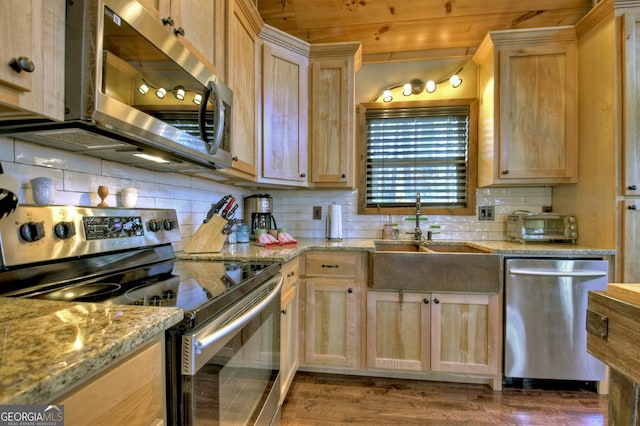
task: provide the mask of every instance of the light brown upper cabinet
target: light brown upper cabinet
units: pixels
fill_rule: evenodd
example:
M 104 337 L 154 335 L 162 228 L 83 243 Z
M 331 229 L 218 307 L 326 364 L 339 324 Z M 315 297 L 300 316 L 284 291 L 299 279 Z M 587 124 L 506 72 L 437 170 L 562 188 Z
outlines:
M 244 180 L 254 181 L 257 177 L 258 158 L 257 145 L 260 124 L 259 107 L 259 87 L 256 72 L 259 63 L 258 40 L 258 34 L 262 27 L 262 21 L 254 7 L 250 4 L 249 0 L 238 0 L 231 2 L 232 6 L 229 17 L 228 79 L 228 83 L 234 94 L 232 132 L 232 155 L 234 160 L 230 169 L 223 170 L 225 174 L 236 176 Z
M 577 116 L 577 46 L 574 26 L 538 29 L 497 31 L 487 34 L 473 58 L 478 67 L 479 127 L 479 143 L 478 186 L 530 185 L 572 183 L 577 181 L 578 122 Z
M 2 12 L 0 16 L 0 60 L 3 64 L 0 68 L 0 118 L 13 119 L 31 118 L 35 116 L 59 120 L 64 119 L 64 36 L 65 2 L 61 0 L 45 1 L 27 0 L 7 0 L 2 2 Z
M 226 21 L 224 0 L 138 0 L 145 8 L 150 13 L 154 16 L 171 32 L 180 37 L 182 41 L 192 52 L 208 62 L 216 65 L 216 50 L 224 51 L 223 40 L 215 39 L 222 34 L 217 30 L 222 24 L 222 30 Z M 224 79 L 224 67 L 218 71 L 219 77 Z
M 311 44 L 310 60 L 311 64 L 310 123 L 310 159 L 311 185 L 315 187 L 354 188 L 355 178 L 355 76 L 361 65 L 361 44 L 356 43 Z
M 308 77 L 308 45 L 274 28 L 265 25 L 259 37 L 264 40 L 262 47 L 262 136 L 261 155 L 262 161 L 259 182 L 299 186 L 306 186 L 308 178 Z

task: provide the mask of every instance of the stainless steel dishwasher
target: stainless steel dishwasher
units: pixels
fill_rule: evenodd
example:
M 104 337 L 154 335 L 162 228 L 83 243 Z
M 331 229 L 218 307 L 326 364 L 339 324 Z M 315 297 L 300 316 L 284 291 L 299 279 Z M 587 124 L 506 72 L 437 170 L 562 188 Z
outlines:
M 608 282 L 608 262 L 603 260 L 547 259 L 506 259 L 505 305 L 506 309 L 505 338 L 505 377 L 537 379 L 548 379 L 586 381 L 600 381 L 605 379 L 605 367 L 603 363 L 586 352 L 586 317 L 588 292 L 592 290 L 605 290 Z

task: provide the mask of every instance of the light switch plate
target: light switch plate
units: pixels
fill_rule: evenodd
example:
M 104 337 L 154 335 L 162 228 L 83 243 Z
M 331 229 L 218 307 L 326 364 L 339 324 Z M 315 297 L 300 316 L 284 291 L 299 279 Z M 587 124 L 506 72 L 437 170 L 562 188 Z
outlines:
M 491 221 L 495 220 L 494 206 L 479 206 L 478 209 L 478 216 L 479 220 L 484 221 Z
M 313 206 L 313 220 L 321 220 L 322 216 L 322 207 L 320 206 Z

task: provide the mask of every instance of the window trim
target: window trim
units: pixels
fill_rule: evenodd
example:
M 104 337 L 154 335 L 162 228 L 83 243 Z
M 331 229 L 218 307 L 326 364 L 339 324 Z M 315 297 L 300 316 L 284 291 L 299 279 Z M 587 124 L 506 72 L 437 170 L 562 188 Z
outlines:
M 357 166 L 358 214 L 365 215 L 376 215 L 383 214 L 404 215 L 415 214 L 415 207 L 366 207 L 366 173 L 367 137 L 366 110 L 379 109 L 421 108 L 455 106 L 469 106 L 469 138 L 468 167 L 469 183 L 468 202 L 466 208 L 427 208 L 423 206 L 422 211 L 423 215 L 475 215 L 476 207 L 477 174 L 478 164 L 478 101 L 474 98 L 466 98 L 462 99 L 414 101 L 383 103 L 364 103 L 357 105 L 356 114 L 358 122 L 358 130 L 356 135 L 357 143 L 357 154 L 358 162 Z

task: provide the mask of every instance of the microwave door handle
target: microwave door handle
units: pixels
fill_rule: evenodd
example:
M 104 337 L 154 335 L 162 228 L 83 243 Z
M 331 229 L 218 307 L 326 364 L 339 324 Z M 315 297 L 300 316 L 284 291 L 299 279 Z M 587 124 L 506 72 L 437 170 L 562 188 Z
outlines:
M 199 124 L 201 137 L 209 146 L 209 153 L 214 155 L 222 142 L 225 114 L 223 102 L 218 92 L 217 87 L 214 81 L 210 81 L 204 90 L 203 95 L 203 99 L 200 106 L 199 113 Z M 214 140 L 209 142 L 206 130 L 206 108 L 211 95 L 212 93 L 215 99 L 216 109 L 214 117 Z

